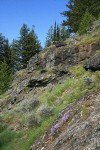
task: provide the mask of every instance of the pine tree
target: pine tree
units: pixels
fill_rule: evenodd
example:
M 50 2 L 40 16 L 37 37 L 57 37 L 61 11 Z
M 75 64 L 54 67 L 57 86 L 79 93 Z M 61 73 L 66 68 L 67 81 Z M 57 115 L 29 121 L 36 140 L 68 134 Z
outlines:
M 5 61 L 8 66 L 11 67 L 11 51 L 8 39 L 7 40 L 4 36 L 3 37 L 1 33 L 0 35 L 0 62 L 1 62 Z
M 2 34 L 1 32 L 0 34 L 0 64 L 4 59 L 4 54 L 5 52 L 4 53 L 5 49 L 5 38 Z
M 45 43 L 45 47 L 50 47 L 48 46 L 52 45 L 53 40 L 53 36 L 54 32 L 53 26 L 50 26 L 49 30 L 48 30 Z
M 26 54 L 26 58 L 25 56 L 26 60 L 24 61 L 28 62 L 31 57 L 35 55 L 35 54 L 40 52 L 42 48 L 37 36 L 34 30 L 34 26 L 30 32 L 29 32 L 26 43 L 26 50 L 27 48 Z
M 69 38 L 70 34 L 69 28 L 68 30 L 65 26 L 61 25 L 60 30 L 60 39 L 64 41 L 67 39 L 65 38 Z
M 11 54 L 12 56 L 11 51 L 8 39 L 5 40 L 4 51 L 4 59 L 6 63 L 9 67 L 9 68 L 13 67 L 11 65 L 11 56 L 12 58 Z
M 88 11 L 89 10 L 87 10 L 83 17 L 83 18 L 80 24 L 79 31 L 78 29 L 79 34 L 83 34 L 87 32 L 87 30 L 91 24 L 95 19 Z
M 11 66 L 13 74 L 15 71 L 16 73 L 16 71 L 21 69 L 21 60 L 20 62 L 21 58 L 21 54 L 20 49 L 19 41 L 14 39 L 12 42 L 11 47 Z
M 50 46 L 56 41 L 62 40 L 63 41 L 70 36 L 70 32 L 69 29 L 68 29 L 64 26 L 60 25 L 60 27 L 57 23 L 56 25 L 56 21 L 53 28 L 53 26 L 50 26 L 50 27 L 47 34 L 45 43 L 45 47 L 49 47 Z
M 77 32 L 79 28 L 81 20 L 82 20 L 82 18 L 88 8 L 89 13 L 95 17 L 96 18 L 97 18 L 100 12 L 100 0 L 69 0 L 69 2 L 67 5 L 66 4 L 67 10 L 61 13 L 65 18 L 66 16 L 66 20 L 63 21 L 63 25 L 66 26 L 68 26 L 70 30 L 70 32 Z
M 56 31 L 57 29 L 56 34 L 57 32 L 56 36 L 56 40 L 59 41 L 60 39 L 60 28 L 58 24 L 57 26 L 57 27 Z
M 20 54 L 20 58 L 21 68 L 25 68 L 27 63 L 26 60 L 27 55 L 26 57 L 27 49 L 26 44 L 29 32 L 29 29 L 26 24 L 23 24 L 23 25 L 20 30 L 20 35 L 19 44 Z
M 24 25 L 21 27 L 20 33 L 19 46 L 20 52 L 20 56 L 21 68 L 26 68 L 28 62 L 30 58 L 41 50 L 41 45 L 36 34 L 34 30 L 34 25 L 33 28 L 30 32 L 30 29 L 28 28 L 26 24 L 22 24 Z
M 54 28 L 53 41 L 53 42 L 57 41 L 57 25 L 55 20 Z
M 11 80 L 11 72 L 9 67 L 5 61 L 1 63 L 0 64 L 0 94 L 4 93 L 8 88 Z

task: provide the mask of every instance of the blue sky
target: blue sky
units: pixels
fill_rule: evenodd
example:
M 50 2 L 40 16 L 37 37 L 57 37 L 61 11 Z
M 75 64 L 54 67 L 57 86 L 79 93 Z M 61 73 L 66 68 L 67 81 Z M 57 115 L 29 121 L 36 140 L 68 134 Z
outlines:
M 19 38 L 19 33 L 20 29 L 23 24 L 23 23 L 27 24 L 31 29 L 32 25 L 35 25 L 35 31 L 43 47 L 45 40 L 46 34 L 48 30 L 51 25 L 54 25 L 55 20 L 58 22 L 56 23 L 61 23 L 64 18 L 64 17 L 61 16 L 60 12 L 66 10 L 66 3 L 69 1 L 67 0 L 0 0 L 0 33 L 1 33 L 6 37 L 8 38 L 11 43 L 12 39 L 17 39 L 18 36 Z

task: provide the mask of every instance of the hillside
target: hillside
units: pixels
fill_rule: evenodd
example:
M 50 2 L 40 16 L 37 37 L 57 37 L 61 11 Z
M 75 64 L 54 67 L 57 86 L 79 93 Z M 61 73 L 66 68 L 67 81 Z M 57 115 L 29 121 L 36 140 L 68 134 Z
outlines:
M 97 28 L 96 30 L 92 32 L 85 35 L 81 36 L 76 35 L 70 38 L 63 42 L 58 42 L 42 51 L 34 56 L 30 59 L 26 69 L 21 70 L 15 73 L 13 80 L 9 90 L 7 92 L 0 96 L 0 150 L 48 150 L 84 150 L 88 149 L 95 150 L 100 150 L 100 84 L 100 29 Z

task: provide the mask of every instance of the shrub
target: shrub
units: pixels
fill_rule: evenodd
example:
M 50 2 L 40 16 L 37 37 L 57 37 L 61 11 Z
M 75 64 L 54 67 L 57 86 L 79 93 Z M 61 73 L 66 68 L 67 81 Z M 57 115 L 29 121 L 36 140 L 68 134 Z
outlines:
M 44 104 L 40 106 L 37 111 L 40 115 L 41 116 L 49 116 L 53 115 L 53 107 L 48 106 L 47 104 Z
M 21 112 L 21 111 L 25 113 L 26 112 L 30 112 L 34 109 L 39 105 L 39 100 L 32 98 L 34 99 L 32 99 L 28 100 L 30 99 L 25 100 L 21 103 L 20 104 L 17 108 L 16 111 Z
M 40 121 L 40 118 L 35 116 L 34 112 L 33 111 L 29 113 L 28 112 L 25 116 L 26 120 L 26 126 L 31 127 L 39 125 Z

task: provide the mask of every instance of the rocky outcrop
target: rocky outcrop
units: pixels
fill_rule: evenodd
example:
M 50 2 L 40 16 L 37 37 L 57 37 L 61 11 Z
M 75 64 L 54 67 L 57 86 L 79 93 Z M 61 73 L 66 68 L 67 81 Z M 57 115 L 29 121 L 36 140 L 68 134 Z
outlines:
M 40 87 L 44 87 L 51 83 L 53 84 L 57 82 L 67 74 L 70 75 L 69 71 L 68 70 L 70 67 L 84 61 L 85 60 L 94 55 L 96 51 L 100 49 L 100 41 L 94 41 L 96 42 L 85 44 L 73 45 L 60 43 L 60 45 L 58 46 L 52 46 L 45 49 L 38 54 L 37 54 L 30 59 L 26 69 L 20 71 L 15 74 L 15 77 L 10 89 L 9 92 L 10 97 L 7 102 L 7 105 L 11 104 L 15 104 L 18 103 L 24 99 L 23 95 L 23 91 L 25 96 L 26 93 L 27 95 L 29 91 L 28 90 L 32 90 Z M 96 58 L 93 58 L 97 60 L 98 55 Z M 98 64 L 99 62 L 99 57 L 98 59 Z
M 33 56 L 30 60 L 28 64 L 27 70 L 29 74 L 31 72 L 34 70 L 42 69 L 47 68 L 53 68 L 59 65 L 63 66 L 62 65 L 62 64 L 66 66 L 67 67 L 71 67 L 69 66 L 74 65 L 84 60 L 87 60 L 85 59 L 90 57 L 90 56 L 95 54 L 96 50 L 99 50 L 100 48 L 100 41 L 95 42 L 90 44 L 84 44 L 77 46 L 69 46 L 67 45 L 58 47 L 58 48 L 54 46 L 51 47 L 46 49 L 37 55 Z
M 38 77 L 36 78 L 37 77 L 33 77 L 29 80 L 28 87 L 33 87 L 31 88 L 38 87 L 43 87 L 48 86 L 46 85 L 50 83 L 54 80 L 56 80 L 56 76 L 51 75 L 47 75 L 47 76 L 42 75 Z M 46 74 L 45 73 L 45 75 L 46 75 Z
M 98 52 L 93 56 L 91 57 L 85 62 L 84 67 L 84 68 L 88 70 L 88 69 L 94 71 L 99 70 L 100 72 L 100 52 Z

